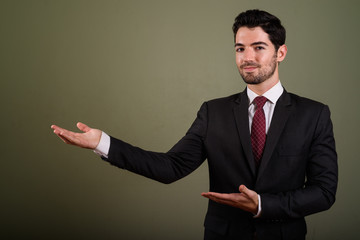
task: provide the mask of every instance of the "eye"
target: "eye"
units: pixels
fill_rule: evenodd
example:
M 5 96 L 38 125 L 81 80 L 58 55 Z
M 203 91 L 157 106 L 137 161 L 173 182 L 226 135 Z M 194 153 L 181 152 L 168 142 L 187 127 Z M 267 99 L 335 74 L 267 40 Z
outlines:
M 238 48 L 236 48 L 235 51 L 238 52 L 243 52 L 244 50 L 244 48 L 240 47 Z
M 263 50 L 266 49 L 262 46 L 256 46 L 255 49 L 258 50 Z

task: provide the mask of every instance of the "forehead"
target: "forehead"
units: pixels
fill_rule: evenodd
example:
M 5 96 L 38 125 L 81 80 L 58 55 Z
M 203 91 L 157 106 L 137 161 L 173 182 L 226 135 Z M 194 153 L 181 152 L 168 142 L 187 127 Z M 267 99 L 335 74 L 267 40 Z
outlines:
M 237 45 L 239 43 L 245 45 L 250 45 L 255 42 L 264 42 L 268 44 L 269 46 L 272 45 L 271 40 L 270 42 L 269 35 L 260 27 L 249 28 L 247 27 L 243 27 L 239 28 L 236 34 L 236 38 L 235 39 Z

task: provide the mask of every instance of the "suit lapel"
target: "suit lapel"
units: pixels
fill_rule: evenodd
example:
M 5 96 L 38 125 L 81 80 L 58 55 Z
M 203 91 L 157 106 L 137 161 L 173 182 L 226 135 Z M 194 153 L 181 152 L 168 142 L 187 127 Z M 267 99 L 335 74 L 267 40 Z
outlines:
M 252 149 L 250 137 L 249 122 L 248 115 L 248 110 L 249 104 L 247 95 L 246 90 L 242 92 L 241 92 L 238 99 L 236 101 L 237 105 L 233 109 L 238 131 L 240 138 L 241 144 L 252 173 L 254 177 L 255 175 L 256 177 L 256 168 L 252 151 Z
M 273 115 L 271 122 L 271 125 L 268 131 L 266 142 L 258 173 L 257 178 L 258 179 L 264 171 L 267 165 L 278 142 L 280 136 L 283 130 L 291 111 L 291 102 L 290 95 L 284 90 L 283 94 L 282 94 L 277 102 Z

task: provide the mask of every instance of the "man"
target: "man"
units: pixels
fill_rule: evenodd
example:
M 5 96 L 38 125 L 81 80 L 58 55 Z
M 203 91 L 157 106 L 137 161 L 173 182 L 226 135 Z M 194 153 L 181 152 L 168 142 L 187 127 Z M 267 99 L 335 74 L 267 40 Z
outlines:
M 285 31 L 279 19 L 265 11 L 249 10 L 238 15 L 233 26 L 235 41 L 236 63 L 241 76 L 248 86 L 244 92 L 227 97 L 208 101 L 201 106 L 196 119 L 184 137 L 168 153 L 156 153 L 140 149 L 107 135 L 100 130 L 91 128 L 79 122 L 77 127 L 85 133 L 74 133 L 53 125 L 54 133 L 67 143 L 96 150 L 109 163 L 164 183 L 170 183 L 187 175 L 201 165 L 204 160 L 208 160 L 210 179 L 210 191 L 201 195 L 209 199 L 208 211 L 205 220 L 205 239 L 305 239 L 306 229 L 304 216 L 328 209 L 334 203 L 337 184 L 337 158 L 329 109 L 326 105 L 286 92 L 279 81 L 279 63 L 284 60 L 287 50 L 285 43 Z

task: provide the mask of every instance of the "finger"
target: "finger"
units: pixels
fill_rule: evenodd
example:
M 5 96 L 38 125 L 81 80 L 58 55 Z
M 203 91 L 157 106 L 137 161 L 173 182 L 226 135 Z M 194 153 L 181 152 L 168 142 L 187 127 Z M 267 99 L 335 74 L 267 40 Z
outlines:
M 218 203 L 223 204 L 230 205 L 232 206 L 236 203 L 233 201 L 227 200 L 215 198 L 208 198 L 211 200 Z
M 65 130 L 64 129 L 56 125 L 51 125 L 51 128 L 55 131 L 56 130 L 60 132 L 61 130 Z
M 202 196 L 209 199 L 213 197 L 212 196 L 210 192 L 204 192 L 200 194 L 202 195 Z
M 71 131 L 64 129 L 61 128 L 59 129 L 54 130 L 55 135 L 56 134 L 66 143 L 75 145 L 78 144 L 79 140 L 77 136 L 80 134 L 76 133 L 75 133 Z
M 233 196 L 230 194 L 224 194 L 213 192 L 209 192 L 208 194 L 207 192 L 207 197 L 210 198 L 222 200 L 233 200 Z
M 78 121 L 77 126 L 81 131 L 86 132 L 90 131 L 92 129 L 90 127 L 83 123 L 79 122 Z
M 54 128 L 53 132 L 57 135 L 58 135 L 58 137 L 61 132 L 61 130 L 57 128 Z
M 66 129 L 60 127 L 56 125 L 51 125 L 51 127 L 54 131 L 55 134 L 62 133 L 71 134 L 69 133 L 74 134 L 76 133 L 71 131 L 70 131 Z M 84 124 L 81 124 L 88 128 L 90 129 L 89 127 Z
M 215 196 L 214 195 L 214 194 L 218 194 L 220 193 L 211 192 L 208 192 L 200 194 L 205 197 Z
M 218 203 L 227 205 L 236 207 L 240 202 L 235 201 L 234 199 L 230 199 L 214 196 L 210 195 L 208 198 L 213 201 Z
M 62 141 L 68 144 L 71 144 L 71 142 L 70 142 L 65 138 L 59 134 L 56 134 Z
M 200 194 L 204 197 L 209 199 L 214 198 L 212 194 L 208 192 L 206 193 L 205 193 Z

